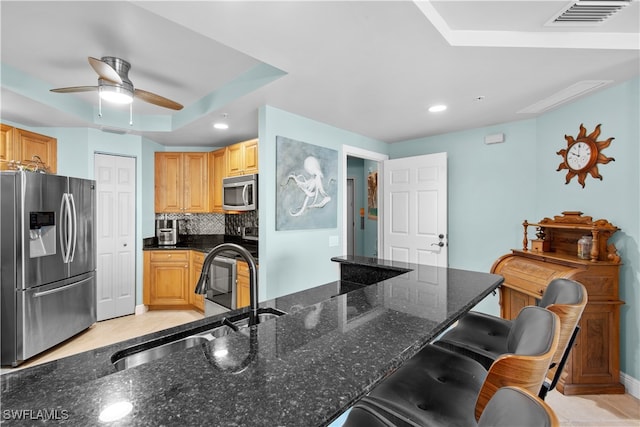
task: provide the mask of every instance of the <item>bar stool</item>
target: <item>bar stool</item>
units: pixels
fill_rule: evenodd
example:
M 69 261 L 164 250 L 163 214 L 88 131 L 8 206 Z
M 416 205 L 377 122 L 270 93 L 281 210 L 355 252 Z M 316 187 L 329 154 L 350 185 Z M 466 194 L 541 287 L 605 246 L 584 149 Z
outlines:
M 513 339 L 509 340 L 508 353 L 499 356 L 488 371 L 478 362 L 455 352 L 429 344 L 383 381 L 358 403 L 358 409 L 352 417 L 358 419 L 368 415 L 374 410 L 392 425 L 424 425 L 429 426 L 474 425 L 497 390 L 505 386 L 517 386 L 537 394 L 545 378 L 551 359 L 557 348 L 559 337 L 559 321 L 557 315 L 543 308 L 533 306 L 523 308 L 513 323 Z M 349 421 L 350 413 L 345 426 L 358 425 Z
M 470 312 L 459 320 L 458 324 L 433 343 L 439 346 L 475 359 L 488 369 L 496 358 L 500 355 L 507 352 L 507 343 L 510 338 L 513 321 L 477 312 Z M 553 357 L 547 380 L 545 381 L 538 394 L 543 400 L 548 392 L 555 387 L 561 375 L 579 329 L 578 323 L 587 303 L 587 292 L 585 287 L 577 281 L 562 278 L 552 279 L 547 287 L 538 305 L 556 313 L 560 319 L 560 338 L 557 350 Z
M 507 386 L 499 389 L 490 400 L 481 415 L 477 423 L 477 427 L 511 427 L 515 425 L 522 427 L 559 427 L 559 421 L 552 408 L 541 399 L 528 391 L 518 387 Z M 409 423 L 365 402 L 361 402 L 353 406 L 349 414 L 347 423 L 342 427 L 394 427 L 417 426 L 417 424 Z

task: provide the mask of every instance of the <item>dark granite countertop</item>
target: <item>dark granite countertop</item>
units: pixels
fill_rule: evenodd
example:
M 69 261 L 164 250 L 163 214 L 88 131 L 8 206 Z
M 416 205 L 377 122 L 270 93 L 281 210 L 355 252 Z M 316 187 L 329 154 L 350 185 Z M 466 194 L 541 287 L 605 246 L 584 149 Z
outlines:
M 37 366 L 6 373 L 0 376 L 3 423 L 33 425 L 33 418 L 46 411 L 68 425 L 97 425 L 100 412 L 115 401 L 129 401 L 133 406 L 132 413 L 110 425 L 143 426 L 167 425 L 274 426 L 316 426 L 328 424 L 350 405 L 492 291 L 503 281 L 501 276 L 460 270 L 349 257 L 333 258 L 347 271 L 354 267 L 378 273 L 384 279 L 368 285 L 341 280 L 261 303 L 262 307 L 273 307 L 288 312 L 284 316 L 261 323 L 247 331 L 236 332 L 212 342 L 173 353 L 161 359 L 118 372 L 109 361 L 114 352 L 133 345 L 218 322 L 222 314 Z M 10 415 L 12 410 L 32 419 L 20 421 Z M 229 314 L 241 313 L 247 309 L 240 309 Z
M 193 250 L 205 253 L 209 252 L 215 247 L 223 243 L 235 243 L 248 249 L 257 261 L 258 257 L 258 242 L 256 241 L 243 239 L 243 237 L 220 234 L 214 234 L 210 235 L 181 235 L 176 245 L 159 245 L 155 237 L 147 238 L 143 240 L 143 250 Z

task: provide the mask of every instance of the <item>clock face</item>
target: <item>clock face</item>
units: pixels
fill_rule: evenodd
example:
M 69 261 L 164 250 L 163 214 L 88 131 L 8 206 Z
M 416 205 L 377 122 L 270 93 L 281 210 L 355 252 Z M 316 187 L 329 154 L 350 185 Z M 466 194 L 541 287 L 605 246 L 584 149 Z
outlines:
M 579 141 L 572 145 L 568 150 L 566 160 L 569 167 L 574 170 L 578 171 L 584 169 L 590 162 L 592 155 L 592 150 L 589 144 Z

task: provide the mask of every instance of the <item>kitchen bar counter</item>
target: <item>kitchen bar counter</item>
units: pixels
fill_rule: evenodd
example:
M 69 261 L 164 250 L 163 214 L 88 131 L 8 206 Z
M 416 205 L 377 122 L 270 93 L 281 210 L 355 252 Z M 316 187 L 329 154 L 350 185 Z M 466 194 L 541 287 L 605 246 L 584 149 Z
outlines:
M 48 414 L 70 425 L 97 425 L 100 411 L 117 400 L 131 402 L 133 411 L 114 425 L 126 425 L 315 426 L 326 425 L 406 360 L 502 283 L 502 276 L 460 270 L 410 264 L 402 264 L 368 258 L 339 257 L 332 260 L 341 263 L 342 279 L 334 282 L 261 303 L 262 307 L 272 307 L 288 312 L 284 316 L 261 323 L 249 331 L 240 331 L 214 341 L 171 354 L 161 359 L 122 371 L 116 371 L 109 359 L 113 353 L 129 346 L 218 321 L 223 315 L 206 318 L 191 323 L 30 368 L 7 373 L 1 376 L 3 423 L 31 425 L 38 414 Z M 380 275 L 379 282 L 367 283 L 344 280 L 345 274 L 358 281 L 353 269 L 365 273 L 368 282 L 376 275 Z M 18 422 L 17 416 L 32 417 Z M 242 308 L 226 315 L 247 311 Z

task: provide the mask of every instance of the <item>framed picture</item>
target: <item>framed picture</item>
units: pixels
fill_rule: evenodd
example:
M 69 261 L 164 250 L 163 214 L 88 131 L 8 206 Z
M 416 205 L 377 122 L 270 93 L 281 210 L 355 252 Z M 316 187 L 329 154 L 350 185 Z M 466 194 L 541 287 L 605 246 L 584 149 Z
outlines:
M 367 206 L 368 218 L 372 220 L 377 220 L 378 214 L 378 203 L 377 199 L 378 183 L 378 171 L 369 173 L 367 180 Z
M 276 136 L 276 230 L 291 230 L 333 228 L 337 228 L 337 201 L 338 151 L 284 137 Z

